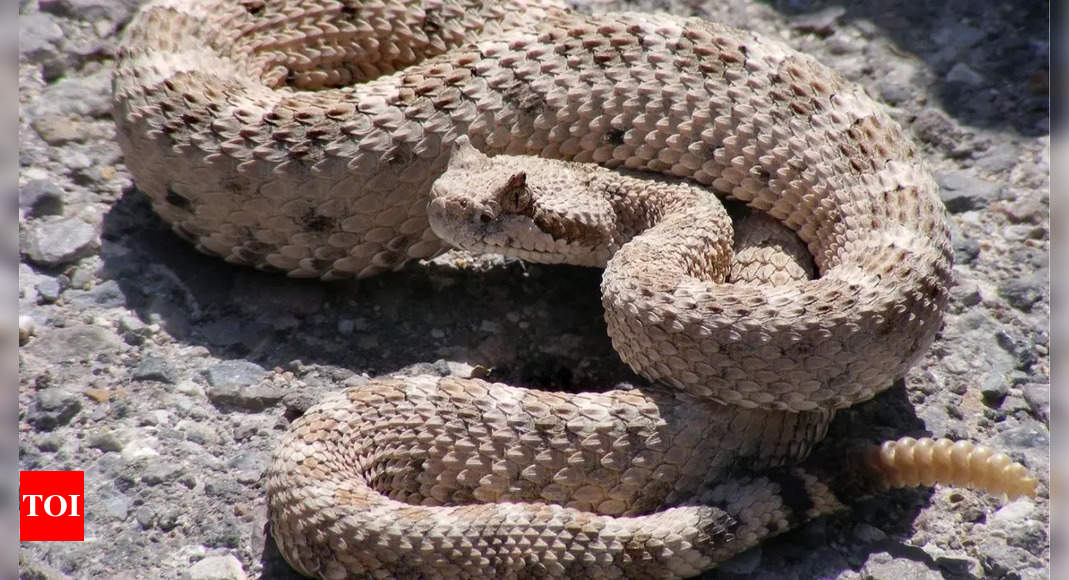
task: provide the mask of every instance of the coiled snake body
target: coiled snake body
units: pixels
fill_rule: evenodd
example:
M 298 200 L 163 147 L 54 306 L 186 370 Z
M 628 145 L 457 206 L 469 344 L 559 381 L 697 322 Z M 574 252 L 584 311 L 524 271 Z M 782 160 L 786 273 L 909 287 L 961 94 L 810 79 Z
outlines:
M 199 248 L 230 260 L 295 276 L 367 276 L 435 254 L 445 246 L 427 221 L 433 183 L 438 231 L 451 230 L 446 219 L 478 220 L 487 231 L 516 242 L 493 221 L 511 210 L 537 235 L 607 239 L 611 250 L 598 257 L 569 254 L 544 260 L 606 265 L 603 288 L 611 337 L 624 360 L 657 386 L 635 391 L 563 395 L 460 379 L 380 380 L 327 399 L 296 422 L 278 452 L 267 481 L 273 533 L 287 560 L 301 572 L 326 578 L 360 574 L 426 576 L 688 576 L 796 523 L 839 506 L 820 470 L 788 466 L 803 461 L 835 411 L 871 397 L 902 375 L 932 342 L 947 301 L 951 260 L 949 233 L 935 184 L 898 126 L 861 90 L 785 45 L 707 21 L 641 14 L 590 17 L 568 11 L 551 1 L 160 0 L 146 6 L 128 27 L 115 76 L 115 116 L 127 164 L 157 211 Z M 795 231 L 820 271 L 818 279 L 772 285 L 726 283 L 721 211 L 703 204 L 667 204 L 700 184 L 747 203 Z M 485 157 L 466 163 L 455 145 L 463 135 L 481 152 L 598 164 L 610 170 L 640 170 L 684 181 L 621 174 L 584 178 L 602 197 L 588 202 L 608 210 L 620 237 L 567 196 L 533 204 L 519 194 L 539 194 L 539 158 L 520 180 Z M 883 469 L 868 464 L 870 488 L 892 479 L 885 470 L 913 460 L 923 474 L 897 483 L 931 482 L 923 466 L 966 484 L 980 472 L 994 490 L 1031 491 L 1022 469 L 987 451 L 908 441 L 909 461 L 887 450 Z M 486 193 L 493 199 L 480 213 L 451 196 Z

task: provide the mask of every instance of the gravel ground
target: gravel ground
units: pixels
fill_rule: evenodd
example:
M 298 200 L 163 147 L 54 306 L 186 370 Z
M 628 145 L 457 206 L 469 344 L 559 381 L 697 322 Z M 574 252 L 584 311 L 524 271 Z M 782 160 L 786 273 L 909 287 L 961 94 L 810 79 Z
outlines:
M 481 365 L 495 379 L 558 389 L 637 381 L 613 354 L 601 319 L 597 272 L 454 253 L 367 281 L 320 284 L 235 268 L 189 249 L 154 216 L 124 167 L 110 115 L 110 74 L 118 33 L 136 8 L 137 0 L 25 0 L 20 3 L 19 349 L 19 467 L 86 471 L 86 542 L 21 544 L 20 569 L 23 578 L 286 578 L 292 575 L 266 538 L 262 477 L 272 446 L 289 422 L 323 393 L 388 373 L 470 374 Z M 851 511 L 811 523 L 728 562 L 707 578 L 1045 578 L 1049 576 L 1049 152 L 1048 2 L 985 0 L 725 1 L 702 3 L 671 0 L 636 7 L 702 16 L 756 29 L 821 58 L 888 104 L 894 117 L 914 134 L 936 174 L 953 221 L 958 283 L 943 332 L 923 362 L 887 393 L 838 417 L 831 436 L 860 434 L 880 438 L 927 434 L 971 439 L 1005 450 L 1040 476 L 1040 496 L 1007 503 L 986 495 L 947 488 L 903 490 L 857 503 Z M 618 9 L 620 4 L 590 1 L 584 10 Z

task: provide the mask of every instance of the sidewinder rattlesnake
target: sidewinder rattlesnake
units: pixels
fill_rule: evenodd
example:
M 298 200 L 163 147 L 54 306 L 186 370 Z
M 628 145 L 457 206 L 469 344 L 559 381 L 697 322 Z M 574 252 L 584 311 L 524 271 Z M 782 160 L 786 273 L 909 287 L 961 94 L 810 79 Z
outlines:
M 645 389 L 566 395 L 453 378 L 384 379 L 330 397 L 293 424 L 267 477 L 272 533 L 288 561 L 304 574 L 333 578 L 359 575 L 443 577 L 629 577 L 693 575 L 777 532 L 841 506 L 837 498 L 893 486 L 940 481 L 1029 494 L 1036 483 L 1005 456 L 964 443 L 902 440 L 831 469 L 805 462 L 836 410 L 870 398 L 906 372 L 933 340 L 949 297 L 951 255 L 946 218 L 927 169 L 903 132 L 870 98 L 829 69 L 777 42 L 707 21 L 646 14 L 581 16 L 550 0 L 396 2 L 391 0 L 156 0 L 144 7 L 126 30 L 114 81 L 115 117 L 126 163 L 159 214 L 200 249 L 236 263 L 325 279 L 373 275 L 440 252 L 445 246 L 427 220 L 432 187 L 439 188 L 431 212 L 444 232 L 520 217 L 528 231 L 560 240 L 600 236 L 606 243 L 598 255 L 564 252 L 546 260 L 605 266 L 604 302 L 612 340 L 625 361 L 655 385 Z M 727 284 L 722 210 L 703 202 L 663 211 L 679 190 L 708 198 L 704 185 L 776 218 L 804 241 L 820 273 L 817 279 L 779 284 Z M 601 164 L 599 181 L 606 215 L 564 201 L 536 216 L 518 195 L 565 179 L 537 158 Z M 632 224 L 626 236 L 611 237 L 594 214 Z M 682 180 L 643 178 L 610 170 L 636 170 Z M 526 259 L 545 252 L 520 245 Z M 534 159 L 485 158 L 478 152 Z M 471 203 L 457 203 L 455 183 Z

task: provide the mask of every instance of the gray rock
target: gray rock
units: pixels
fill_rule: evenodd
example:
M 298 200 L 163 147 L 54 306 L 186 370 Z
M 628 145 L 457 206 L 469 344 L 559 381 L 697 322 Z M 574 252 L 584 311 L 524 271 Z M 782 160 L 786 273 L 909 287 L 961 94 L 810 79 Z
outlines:
M 116 520 L 122 521 L 127 518 L 132 502 L 131 498 L 119 492 L 112 489 L 107 496 L 101 500 L 100 507 L 105 514 Z
M 861 570 L 862 578 L 908 578 L 912 580 L 943 580 L 942 574 L 923 563 L 915 560 L 903 557 L 895 557 L 887 552 L 877 552 L 870 555 Z
M 985 81 L 984 77 L 964 63 L 960 62 L 954 65 L 946 74 L 945 79 L 948 83 L 961 83 L 966 85 L 975 87 L 983 85 Z
M 59 387 L 51 387 L 37 392 L 35 403 L 31 408 L 27 417 L 28 422 L 39 431 L 50 431 L 71 421 L 82 409 L 81 395 Z
M 83 123 L 77 119 L 61 115 L 50 115 L 36 118 L 32 123 L 32 127 L 45 142 L 54 147 L 60 146 L 73 142 L 84 142 L 87 137 Z M 72 157 L 86 156 L 77 152 L 68 152 L 65 157 L 66 161 L 71 161 Z M 74 165 L 76 169 L 83 169 L 89 165 L 80 162 L 76 159 Z
M 158 512 L 155 527 L 165 532 L 173 529 L 178 525 L 182 513 L 177 506 L 170 505 L 165 507 Z
M 940 569 L 946 572 L 946 577 L 958 579 L 982 578 L 982 566 L 977 559 L 965 556 L 952 557 L 946 556 L 935 557 L 936 562 Z
M 981 559 L 981 563 L 988 578 L 1024 578 L 1023 572 L 1027 569 L 1037 567 L 1037 558 L 1028 553 L 1028 551 L 1018 547 L 1008 545 L 1004 539 L 988 536 L 983 538 L 978 542 L 977 551 Z
M 102 328 L 90 325 L 79 325 L 68 327 L 51 329 L 42 333 L 39 339 L 30 344 L 27 348 L 35 355 L 40 357 L 49 362 L 54 363 L 76 362 L 90 359 L 101 353 L 120 350 L 123 346 L 112 333 Z
M 189 580 L 246 580 L 247 577 L 240 561 L 232 555 L 213 556 L 202 559 L 191 567 L 185 578 Z
M 951 294 L 952 302 L 966 308 L 974 306 L 978 304 L 982 301 L 982 297 L 978 283 L 974 280 L 970 278 L 959 277 L 956 285 L 951 290 Z
M 1043 542 L 1046 537 L 1045 525 L 1034 517 L 1035 505 L 1030 499 L 1022 498 L 1005 505 L 998 509 L 988 520 L 988 527 L 993 531 L 997 531 L 1004 535 L 1009 545 L 1029 549 L 1033 549 Z
M 1049 196 L 1045 194 L 1028 192 L 1018 196 L 1012 201 L 1006 202 L 998 205 L 997 209 L 1014 223 L 1019 224 L 1049 225 L 1050 212 L 1049 203 Z
M 27 217 L 41 217 L 53 215 L 61 215 L 64 208 L 63 200 L 64 194 L 62 189 L 52 181 L 43 179 L 34 179 L 19 188 L 19 207 Z
M 854 527 L 854 537 L 863 542 L 868 543 L 875 543 L 887 539 L 887 534 L 882 530 L 874 526 L 865 523 L 861 523 Z
M 1043 450 L 1049 448 L 1050 442 L 1050 435 L 1048 430 L 1040 423 L 1033 421 L 1025 421 L 1019 426 L 1008 429 L 999 434 L 997 438 L 1000 444 L 1009 449 L 1034 449 Z
M 120 455 L 125 462 L 134 463 L 143 460 L 149 460 L 160 455 L 156 448 L 158 441 L 152 437 L 136 437 L 124 445 Z
M 912 128 L 918 138 L 951 154 L 955 154 L 965 139 L 965 134 L 944 112 L 933 108 L 928 108 L 921 111 L 913 122 Z
M 44 277 L 36 284 L 36 289 L 40 303 L 46 304 L 54 302 L 58 300 L 62 292 L 62 287 L 56 278 L 50 277 Z
M 1016 166 L 1021 153 L 1019 146 L 1015 143 L 1000 143 L 990 149 L 976 160 L 976 167 L 980 168 L 991 174 L 1004 172 L 1009 170 Z
M 227 466 L 231 472 L 233 472 L 236 480 L 242 483 L 254 483 L 260 480 L 269 462 L 269 456 L 264 452 L 246 451 L 239 454 L 228 462 Z
M 138 365 L 133 372 L 132 379 L 139 381 L 156 381 L 171 384 L 175 384 L 180 378 L 178 372 L 167 360 L 153 356 L 146 356 Z
M 847 11 L 844 7 L 835 5 L 827 7 L 817 11 L 803 14 L 793 17 L 790 22 L 790 27 L 801 32 L 812 33 L 824 37 L 834 34 L 836 26 L 839 20 Z
M 184 421 L 179 424 L 179 429 L 184 435 L 186 440 L 201 445 L 215 445 L 219 443 L 221 439 L 213 427 L 198 422 Z M 240 403 L 234 406 L 251 405 L 255 405 L 258 401 L 248 401 L 243 399 Z
M 18 578 L 21 580 L 69 580 L 73 578 L 52 566 L 43 562 L 31 561 L 23 561 L 24 552 L 20 551 L 18 567 Z
M 28 107 L 31 118 L 37 118 L 52 115 L 63 116 L 82 119 L 87 118 L 108 118 L 111 113 L 111 72 L 109 68 L 102 68 L 101 70 L 84 77 L 64 77 L 45 87 L 40 96 Z
M 282 399 L 284 392 L 276 386 L 260 382 L 267 373 L 262 367 L 250 362 L 237 360 L 222 362 L 204 373 L 209 385 L 206 395 L 215 405 L 234 407 L 245 410 L 256 411 L 273 406 Z
M 1000 411 L 1006 414 L 1011 415 L 1021 412 L 1031 412 L 1031 407 L 1027 401 L 1023 397 L 1019 397 L 1014 395 L 1008 395 L 1003 399 L 1002 403 L 999 407 Z
M 219 363 L 205 372 L 205 377 L 212 388 L 231 386 L 242 387 L 249 386 L 256 383 L 265 375 L 267 371 L 255 363 L 241 360 L 232 360 Z
M 997 377 L 989 375 L 988 379 L 981 384 L 981 393 L 986 403 L 996 408 L 1000 406 L 1004 398 L 1007 396 L 1010 386 L 1008 382 Z
M 92 22 L 102 20 L 106 20 L 118 24 L 124 23 L 130 19 L 138 3 L 134 0 L 37 0 L 41 11 L 46 12 L 79 20 Z
M 1006 300 L 1012 307 L 1024 312 L 1029 312 L 1035 304 L 1043 298 L 1045 289 L 1049 284 L 1049 275 L 1042 272 L 1038 272 L 1030 276 L 1012 278 L 999 285 L 998 290 L 999 296 Z
M 133 439 L 134 434 L 127 430 L 108 429 L 104 431 L 93 433 L 88 437 L 88 443 L 91 448 L 99 449 L 106 452 L 121 452 L 124 447 Z
M 170 461 L 152 459 L 141 471 L 141 481 L 146 485 L 151 486 L 155 486 L 168 481 L 176 480 L 185 474 L 186 470 L 184 466 Z
M 998 199 L 1001 191 L 1001 186 L 973 176 L 968 171 L 957 171 L 936 173 L 936 182 L 940 185 L 940 196 L 949 212 L 958 213 L 979 209 Z
M 48 267 L 56 267 L 76 261 L 94 252 L 99 246 L 97 231 L 93 226 L 77 218 L 61 218 L 37 222 L 31 225 L 20 240 L 20 250 L 31 262 Z
M 1033 414 L 1036 418 L 1045 423 L 1049 423 L 1050 411 L 1050 384 L 1030 383 L 1021 386 L 1024 398 L 1028 403 Z
M 107 280 L 97 284 L 88 290 L 68 290 L 65 296 L 68 302 L 73 306 L 81 308 L 93 307 L 114 308 L 126 305 L 127 299 L 118 282 L 114 280 Z
M 76 178 L 83 177 L 86 170 L 94 166 L 94 161 L 89 155 L 82 151 L 75 149 L 64 152 L 63 165 L 67 171 L 66 174 Z M 81 183 L 85 181 L 84 179 L 75 179 Z
M 61 57 L 59 48 L 64 38 L 64 33 L 53 17 L 49 14 L 37 12 L 18 16 L 19 34 L 18 40 L 20 54 L 30 62 L 38 63 L 55 60 Z
M 135 511 L 135 518 L 142 529 L 151 529 L 156 520 L 157 516 L 156 510 L 152 507 L 147 505 L 143 505 Z
M 960 236 L 952 239 L 952 247 L 954 254 L 955 264 L 967 265 L 973 263 L 979 255 L 981 251 L 979 242 L 973 239 Z

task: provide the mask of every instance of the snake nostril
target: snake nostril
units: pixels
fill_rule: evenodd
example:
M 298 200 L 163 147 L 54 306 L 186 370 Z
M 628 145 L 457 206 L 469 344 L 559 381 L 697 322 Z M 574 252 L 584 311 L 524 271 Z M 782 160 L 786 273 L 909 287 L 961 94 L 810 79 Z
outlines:
M 484 224 L 489 224 L 492 218 L 489 214 L 484 212 L 480 212 L 479 217 L 479 221 Z

